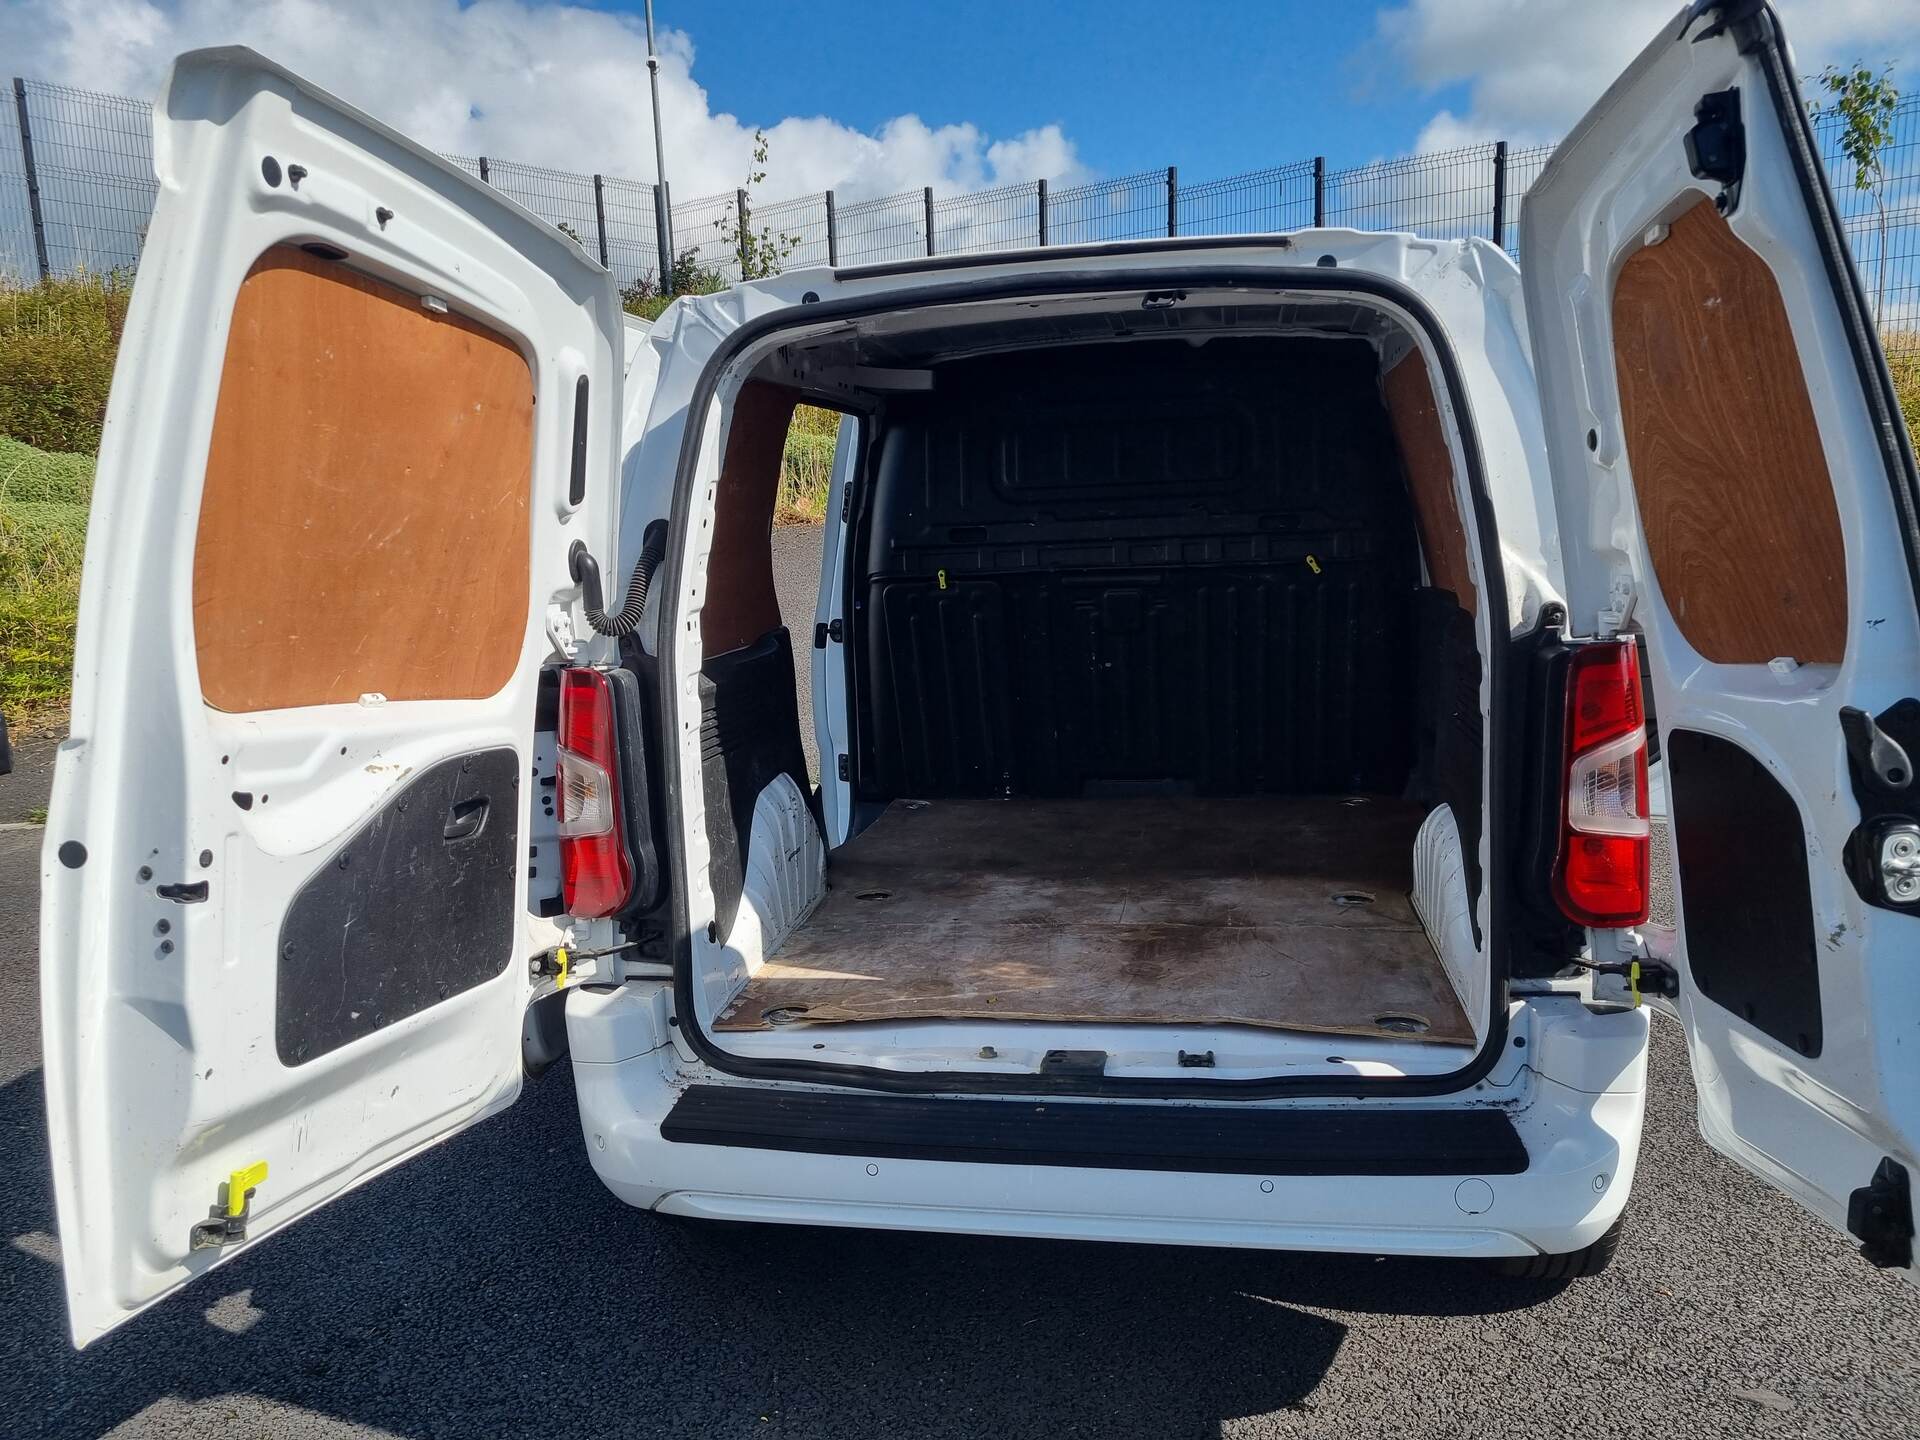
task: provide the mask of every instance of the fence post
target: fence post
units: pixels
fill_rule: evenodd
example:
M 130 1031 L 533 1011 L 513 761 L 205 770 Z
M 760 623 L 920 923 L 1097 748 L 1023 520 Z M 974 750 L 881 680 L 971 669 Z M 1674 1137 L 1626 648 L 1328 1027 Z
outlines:
M 15 76 L 12 81 L 37 263 L 41 280 L 49 280 L 51 276 L 42 205 L 32 144 L 24 78 Z
M 672 245 L 670 189 L 667 182 L 662 181 L 653 186 L 660 290 L 662 294 L 672 296 L 675 272 Z
M 828 263 L 830 267 L 837 268 L 839 263 L 835 193 L 831 188 L 824 192 Z
M 747 191 L 743 188 L 736 191 L 737 247 L 742 280 L 748 279 L 747 272 L 749 253 L 749 204 Z
M 484 155 L 479 155 L 478 160 L 479 177 L 483 183 L 490 184 L 489 159 Z
M 1313 227 L 1322 228 L 1325 224 L 1325 156 L 1315 156 L 1313 162 Z
M 1178 235 L 1178 195 L 1177 166 L 1168 166 L 1166 180 L 1167 202 L 1167 236 L 1172 237 Z
M 1048 246 L 1048 181 L 1039 178 L 1036 182 L 1038 225 L 1038 244 L 1042 247 Z
M 598 172 L 592 176 L 598 233 L 600 263 L 605 268 L 609 267 L 607 231 L 603 195 L 603 178 Z
M 1496 142 L 1493 160 L 1492 239 L 1496 245 L 1505 248 L 1506 175 L 1508 154 L 1508 143 L 1504 140 Z
M 923 198 L 926 238 L 926 254 L 931 258 L 935 253 L 934 212 L 933 192 L 931 185 L 923 188 Z

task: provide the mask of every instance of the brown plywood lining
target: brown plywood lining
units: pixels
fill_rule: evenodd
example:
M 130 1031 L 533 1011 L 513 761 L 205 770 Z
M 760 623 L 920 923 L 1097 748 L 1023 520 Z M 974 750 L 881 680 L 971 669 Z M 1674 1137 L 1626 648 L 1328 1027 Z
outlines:
M 717 1031 L 761 1030 L 790 1019 L 813 1023 L 921 1018 L 1244 1024 L 1342 1034 L 1401 1034 L 1379 1018 L 1406 1015 L 1425 1023 L 1424 1040 L 1471 1044 L 1474 1032 L 1410 903 L 1412 847 L 1424 811 L 1403 801 L 1376 796 L 1360 804 L 1325 798 L 899 801 L 831 858 L 828 897 L 753 978 L 717 1022 Z
M 709 659 L 753 643 L 782 624 L 772 571 L 771 528 L 787 436 L 799 392 L 761 380 L 744 383 L 733 405 L 715 498 L 714 531 L 700 621 L 704 656 Z
M 528 363 L 512 342 L 466 318 L 423 310 L 418 296 L 285 245 L 264 253 L 240 286 L 225 354 L 197 530 L 192 584 L 195 639 L 203 697 L 218 710 L 246 712 L 355 700 L 374 691 L 392 700 L 481 698 L 501 690 L 521 654 L 528 625 L 529 515 L 533 437 L 533 383 Z
M 1650 556 L 1664 602 L 1689 643 L 1706 659 L 1721 663 L 1763 663 L 1778 656 L 1837 664 L 1844 656 L 1848 618 L 1843 534 L 1816 418 L 1787 314 L 1769 265 L 1736 236 L 1710 200 L 1702 199 L 1673 222 L 1665 241 L 1637 250 L 1623 265 L 1613 296 L 1614 347 L 1627 457 Z
M 1416 349 L 1403 357 L 1384 376 L 1383 393 L 1389 419 L 1401 453 L 1431 586 L 1451 594 L 1468 614 L 1477 613 L 1477 591 L 1472 578 L 1467 541 L 1457 498 L 1455 470 L 1424 357 Z

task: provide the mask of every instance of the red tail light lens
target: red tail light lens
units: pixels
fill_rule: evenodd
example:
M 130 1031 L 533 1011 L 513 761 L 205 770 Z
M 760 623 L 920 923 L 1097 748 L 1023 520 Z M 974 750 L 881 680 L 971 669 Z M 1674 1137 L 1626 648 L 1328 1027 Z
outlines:
M 616 731 L 611 687 L 605 674 L 587 667 L 562 670 L 558 711 L 558 798 L 564 909 L 576 918 L 598 918 L 618 912 L 631 894 L 634 874 L 621 807 Z
M 1583 645 L 1570 656 L 1566 701 L 1565 783 L 1562 832 L 1555 872 L 1556 897 L 1563 913 L 1575 923 L 1595 928 L 1620 928 L 1647 920 L 1650 882 L 1645 715 L 1635 642 L 1629 638 Z

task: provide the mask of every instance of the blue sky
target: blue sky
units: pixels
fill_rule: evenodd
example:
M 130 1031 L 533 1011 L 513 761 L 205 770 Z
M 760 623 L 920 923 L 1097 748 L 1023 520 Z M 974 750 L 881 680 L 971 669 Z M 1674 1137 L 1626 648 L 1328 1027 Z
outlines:
M 756 127 L 773 142 L 763 201 L 834 187 L 844 200 L 932 186 L 943 195 L 1040 177 L 1073 182 L 1178 164 L 1187 183 L 1325 154 L 1334 167 L 1504 137 L 1519 144 L 1555 140 L 1680 8 L 1675 0 L 972 0 L 658 0 L 665 140 L 675 200 L 730 193 L 748 172 Z M 154 96 L 174 53 L 204 45 L 248 44 L 438 150 L 650 181 L 653 140 L 638 0 L 0 0 L 0 48 L 12 73 L 125 95 Z M 1831 61 L 1893 61 L 1920 91 L 1920 0 L 1778 0 L 1805 72 Z
M 1318 154 L 1358 162 L 1410 149 L 1435 109 L 1461 104 L 1464 84 L 1414 92 L 1398 82 L 1393 58 L 1375 39 L 1375 7 L 1362 4 L 1233 4 L 1210 0 L 1056 0 L 1052 4 L 991 0 L 959 6 L 874 5 L 866 0 L 813 0 L 805 5 L 743 0 L 656 0 L 656 23 L 686 28 L 696 45 L 695 75 L 706 87 L 714 109 L 733 112 L 749 125 L 820 112 L 868 132 L 895 115 L 914 113 L 931 125 L 970 121 L 992 134 L 1007 136 L 1055 122 L 1072 139 L 1082 164 L 1106 176 L 1175 163 L 1195 180 Z

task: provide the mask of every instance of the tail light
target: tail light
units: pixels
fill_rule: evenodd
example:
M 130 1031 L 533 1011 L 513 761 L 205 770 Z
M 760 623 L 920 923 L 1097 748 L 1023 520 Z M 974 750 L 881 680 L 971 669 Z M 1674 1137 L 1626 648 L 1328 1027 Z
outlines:
M 632 892 L 634 873 L 621 806 L 615 721 L 611 688 L 606 675 L 590 668 L 572 668 L 561 671 L 558 713 L 558 790 L 564 910 L 577 918 L 597 918 L 618 912 Z
M 1566 698 L 1565 782 L 1561 835 L 1554 876 L 1556 898 L 1563 913 L 1575 923 L 1594 928 L 1618 928 L 1643 923 L 1648 915 L 1650 825 L 1647 810 L 1646 716 L 1640 684 L 1636 643 L 1630 638 L 1582 645 L 1570 654 Z

